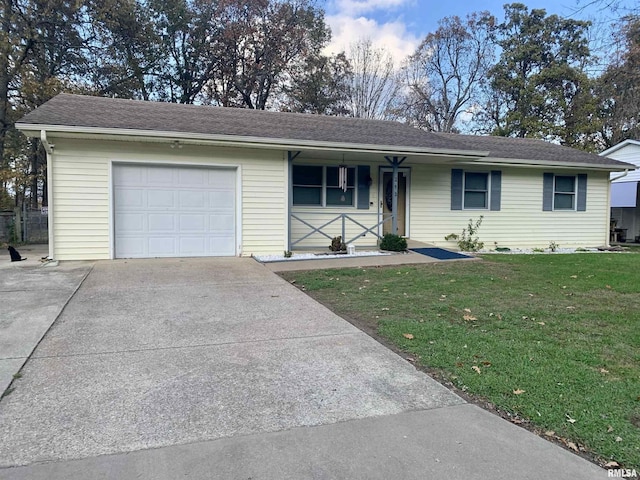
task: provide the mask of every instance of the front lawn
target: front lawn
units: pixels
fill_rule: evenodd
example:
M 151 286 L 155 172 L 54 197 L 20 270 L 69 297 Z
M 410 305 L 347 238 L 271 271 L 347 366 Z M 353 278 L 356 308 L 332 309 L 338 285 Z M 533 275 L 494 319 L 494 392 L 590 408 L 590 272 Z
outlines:
M 445 262 L 417 266 L 331 270 L 287 273 L 283 276 L 338 313 L 362 328 L 377 333 L 446 383 L 450 383 L 482 404 L 488 401 L 502 414 L 573 450 L 585 452 L 603 463 L 614 461 L 627 468 L 640 468 L 640 254 L 588 254 L 568 255 L 488 255 L 480 262 Z

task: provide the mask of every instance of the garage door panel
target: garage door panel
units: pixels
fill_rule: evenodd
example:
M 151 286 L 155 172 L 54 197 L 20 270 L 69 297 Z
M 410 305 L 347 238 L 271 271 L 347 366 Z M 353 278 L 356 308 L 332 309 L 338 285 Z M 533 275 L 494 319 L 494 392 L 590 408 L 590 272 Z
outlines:
M 221 170 L 216 171 L 210 170 L 207 175 L 203 176 L 207 181 L 208 186 L 214 187 L 227 188 L 235 188 L 235 171 L 227 169 L 228 170 Z
M 149 256 L 154 257 L 167 257 L 178 256 L 178 252 L 176 248 L 177 244 L 177 239 L 172 236 L 153 236 L 148 238 L 148 248 Z
M 156 186 L 171 186 L 176 185 L 178 178 L 176 167 L 160 167 L 156 166 L 152 167 L 145 167 L 139 167 L 145 171 L 146 185 L 151 187 Z
M 208 196 L 209 206 L 212 208 L 221 209 L 225 210 L 232 209 L 234 204 L 235 198 L 235 191 L 225 191 L 219 190 L 209 192 Z
M 230 256 L 234 255 L 235 249 L 234 247 L 229 245 L 226 239 L 213 238 L 209 238 L 209 249 L 213 256 Z
M 116 222 L 120 227 L 122 231 L 126 231 L 127 234 L 136 233 L 140 233 L 145 231 L 145 216 L 142 214 L 129 213 L 131 214 L 116 214 Z
M 203 191 L 191 191 L 185 190 L 180 192 L 179 199 L 179 209 L 187 209 L 191 210 L 195 209 L 200 210 L 204 210 L 207 208 L 206 197 L 207 192 Z
M 224 214 L 215 214 L 209 216 L 209 221 L 211 226 L 211 230 L 228 233 L 233 232 L 235 228 L 235 219 L 234 215 Z
M 191 187 L 198 186 L 205 186 L 207 177 L 206 173 L 201 170 L 191 169 L 180 169 L 178 177 L 178 185 L 181 186 Z
M 114 185 L 118 185 L 122 186 L 133 185 L 138 186 L 143 183 L 144 171 L 142 167 L 127 166 L 129 167 L 126 170 L 118 167 L 113 169 Z
M 148 214 L 148 233 L 178 233 L 177 222 L 174 214 Z
M 115 257 L 124 258 L 199 256 L 231 256 L 236 254 L 236 212 L 235 203 L 236 173 L 234 169 L 199 168 L 143 165 L 114 165 L 113 173 L 114 185 Z
M 146 249 L 147 239 L 141 236 L 129 236 L 126 241 L 120 249 L 120 254 L 122 258 L 126 258 L 141 257 L 145 254 Z
M 146 203 L 149 208 L 171 208 L 175 206 L 176 202 L 176 196 L 174 191 L 163 189 L 154 189 L 146 191 L 147 203 Z
M 145 204 L 145 194 L 141 189 L 137 188 L 122 188 L 119 195 L 115 198 L 115 208 L 117 209 L 121 208 L 125 206 L 130 207 L 143 207 Z
M 204 233 L 207 229 L 207 219 L 205 215 L 199 214 L 201 215 L 180 215 L 180 232 L 199 232 Z

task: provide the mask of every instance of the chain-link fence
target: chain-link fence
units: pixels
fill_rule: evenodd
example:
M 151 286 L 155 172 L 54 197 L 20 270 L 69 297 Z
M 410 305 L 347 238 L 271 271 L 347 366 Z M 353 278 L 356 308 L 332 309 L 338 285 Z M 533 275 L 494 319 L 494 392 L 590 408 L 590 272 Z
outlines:
M 13 211 L 4 211 L 0 212 L 0 242 L 7 243 L 48 243 L 48 217 L 46 209 L 38 210 L 30 210 L 16 209 Z

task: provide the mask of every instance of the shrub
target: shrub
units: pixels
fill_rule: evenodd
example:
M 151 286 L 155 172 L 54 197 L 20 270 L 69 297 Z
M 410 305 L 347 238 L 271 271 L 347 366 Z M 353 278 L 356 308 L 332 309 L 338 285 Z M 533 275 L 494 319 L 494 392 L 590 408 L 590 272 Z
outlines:
M 479 240 L 477 235 L 477 231 L 478 231 L 483 219 L 483 216 L 480 216 L 474 224 L 473 219 L 469 219 L 469 222 L 467 228 L 463 229 L 461 236 L 457 243 L 459 247 L 462 251 L 471 252 L 475 252 L 483 248 L 484 243 Z
M 346 245 L 342 240 L 342 236 L 338 236 L 333 238 L 330 246 L 329 247 L 330 250 L 335 252 L 346 251 Z
M 380 249 L 388 251 L 405 251 L 407 248 L 407 243 L 406 239 L 398 235 L 388 233 L 385 234 L 380 242 Z

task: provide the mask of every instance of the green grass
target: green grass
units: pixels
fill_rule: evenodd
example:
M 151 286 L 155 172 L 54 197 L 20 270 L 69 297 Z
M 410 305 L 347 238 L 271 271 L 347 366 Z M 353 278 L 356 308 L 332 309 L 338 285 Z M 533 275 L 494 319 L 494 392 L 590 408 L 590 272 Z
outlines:
M 640 254 L 524 255 L 492 255 L 479 262 L 446 262 L 416 266 L 300 272 L 289 273 L 284 276 L 338 313 L 351 319 L 364 328 L 372 328 L 399 348 L 416 356 L 419 362 L 470 395 L 490 402 L 502 411 L 527 420 L 538 430 L 581 446 L 602 461 L 614 460 L 628 468 L 640 468 Z

